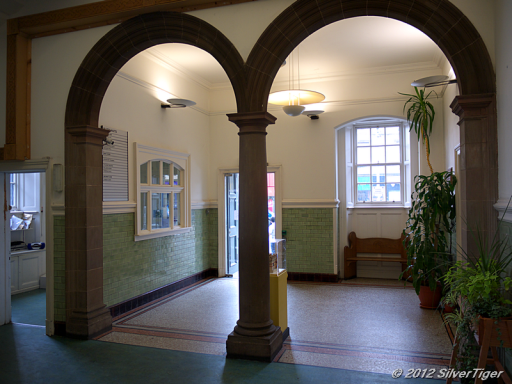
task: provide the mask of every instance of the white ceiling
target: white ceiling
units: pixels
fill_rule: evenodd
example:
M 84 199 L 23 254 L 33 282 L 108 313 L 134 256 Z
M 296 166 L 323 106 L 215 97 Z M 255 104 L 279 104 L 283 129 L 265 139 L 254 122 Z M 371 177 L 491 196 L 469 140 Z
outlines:
M 334 23 L 321 29 L 302 42 L 293 54 L 296 64 L 297 50 L 299 54 L 300 72 L 301 81 L 325 79 L 342 75 L 405 69 L 417 67 L 442 68 L 446 59 L 437 45 L 424 34 L 410 25 L 391 19 L 379 17 L 358 17 Z M 221 87 L 228 85 L 228 79 L 218 62 L 209 54 L 197 48 L 181 44 L 164 44 L 150 48 L 146 51 L 210 87 Z M 280 69 L 275 82 L 288 82 L 289 73 L 289 64 Z

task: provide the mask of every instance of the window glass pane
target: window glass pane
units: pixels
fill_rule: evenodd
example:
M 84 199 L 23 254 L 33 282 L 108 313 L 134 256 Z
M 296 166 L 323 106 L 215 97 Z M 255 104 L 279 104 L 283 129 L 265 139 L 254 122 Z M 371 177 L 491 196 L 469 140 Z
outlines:
M 158 161 L 152 161 L 151 164 L 151 172 L 152 176 L 151 180 L 151 184 L 155 184 L 159 185 L 160 183 L 160 162 Z
M 398 165 L 394 165 L 390 166 L 386 166 L 386 182 L 390 183 L 391 182 L 393 183 L 400 182 L 400 166 Z
M 174 176 L 173 174 L 174 181 L 174 185 L 177 186 L 181 186 L 181 172 L 179 168 L 175 167 L 174 168 Z
M 161 204 L 162 220 L 162 228 L 169 228 L 170 226 L 170 216 L 169 205 L 171 197 L 171 193 L 163 193 L 161 194 L 161 198 L 162 206 Z
M 360 164 L 369 164 L 370 162 L 370 147 L 358 147 L 357 150 L 357 163 Z
M 369 146 L 370 144 L 370 130 L 369 128 L 367 129 L 357 129 L 357 146 Z
M 371 159 L 372 164 L 381 163 L 385 163 L 385 147 L 381 146 L 383 147 L 371 147 Z
M 380 183 L 385 182 L 385 166 L 373 166 L 372 169 L 372 183 Z
M 370 181 L 370 171 L 371 167 L 369 166 L 360 166 L 358 167 L 357 168 L 357 182 L 360 183 L 369 183 Z
M 141 225 L 141 230 L 147 230 L 147 192 L 142 192 L 140 198 L 140 205 Z
M 163 162 L 162 167 L 163 165 L 163 184 L 166 185 L 170 185 L 170 174 L 171 164 L 166 162 Z
M 374 202 L 378 202 L 385 201 L 385 184 L 372 184 L 372 201 Z
M 10 205 L 12 208 L 12 209 L 16 208 L 16 188 L 15 184 L 11 184 L 10 187 Z
M 401 190 L 400 183 L 392 183 L 390 184 L 386 184 L 387 201 L 393 202 L 393 201 L 397 202 L 401 201 Z
M 384 136 L 385 132 L 385 128 L 371 128 L 371 145 L 374 146 L 381 145 L 385 145 L 385 138 Z
M 410 134 L 411 133 L 407 132 L 405 134 L 405 161 L 410 161 Z
M 386 162 L 389 163 L 399 163 L 400 161 L 400 146 L 386 146 Z
M 400 132 L 399 127 L 389 127 L 387 128 L 386 129 L 386 145 L 399 145 L 400 143 Z
M 162 228 L 162 208 L 161 210 L 162 203 L 161 194 L 159 193 L 152 193 L 152 199 L 151 203 L 152 211 L 152 229 L 157 229 Z
M 371 201 L 371 194 L 370 196 L 371 189 L 371 185 L 369 184 L 358 184 L 357 187 L 357 201 L 360 202 L 367 202 Z
M 180 198 L 181 194 L 179 193 L 175 193 L 174 196 L 174 226 L 180 226 L 181 224 L 181 209 Z
M 148 164 L 147 162 L 145 163 L 140 165 L 140 183 L 143 184 L 148 184 Z

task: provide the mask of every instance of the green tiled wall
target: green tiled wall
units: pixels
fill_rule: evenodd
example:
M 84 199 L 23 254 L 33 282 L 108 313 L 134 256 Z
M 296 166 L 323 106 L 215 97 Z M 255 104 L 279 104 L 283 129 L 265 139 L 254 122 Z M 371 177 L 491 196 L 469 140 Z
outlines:
M 332 274 L 334 270 L 333 256 L 334 252 L 333 233 L 333 209 L 329 208 L 287 208 L 282 211 L 283 222 L 282 229 L 287 232 L 286 256 L 287 260 L 287 270 L 290 272 L 297 272 L 320 273 Z
M 218 268 L 218 209 L 208 209 L 204 211 L 207 212 L 208 236 L 208 248 L 209 262 L 210 268 Z
M 134 213 L 103 215 L 104 295 L 104 304 L 110 306 L 210 268 L 217 268 L 217 209 L 201 210 L 192 210 L 192 230 L 187 233 L 134 242 L 135 224 Z M 54 222 L 55 238 L 55 268 L 56 272 L 55 301 L 56 321 L 65 321 L 64 272 L 64 217 L 56 217 Z

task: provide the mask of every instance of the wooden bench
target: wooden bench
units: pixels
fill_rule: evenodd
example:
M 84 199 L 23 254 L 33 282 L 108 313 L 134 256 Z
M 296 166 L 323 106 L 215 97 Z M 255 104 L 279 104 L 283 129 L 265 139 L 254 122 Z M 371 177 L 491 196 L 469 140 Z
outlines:
M 364 261 L 397 262 L 402 263 L 402 272 L 407 268 L 407 256 L 406 251 L 403 245 L 404 235 L 402 234 L 401 238 L 397 239 L 379 238 L 358 238 L 354 232 L 351 232 L 348 236 L 348 246 L 345 246 L 344 251 L 344 278 L 348 279 L 357 277 L 357 261 Z M 401 255 L 398 257 L 364 257 L 366 256 L 359 257 L 357 256 L 362 253 L 368 254 L 390 254 Z

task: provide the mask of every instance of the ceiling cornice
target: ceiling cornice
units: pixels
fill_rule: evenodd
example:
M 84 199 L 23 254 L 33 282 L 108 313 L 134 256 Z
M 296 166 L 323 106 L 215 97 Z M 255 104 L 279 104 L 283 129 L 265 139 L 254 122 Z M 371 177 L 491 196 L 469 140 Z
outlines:
M 210 90 L 213 88 L 214 84 L 193 72 L 188 70 L 170 58 L 166 55 L 157 50 L 152 50 L 150 51 L 146 50 L 139 54 L 145 57 L 166 69 L 172 72 L 185 79 L 193 81 L 205 89 Z M 230 83 L 228 83 L 230 87 Z

